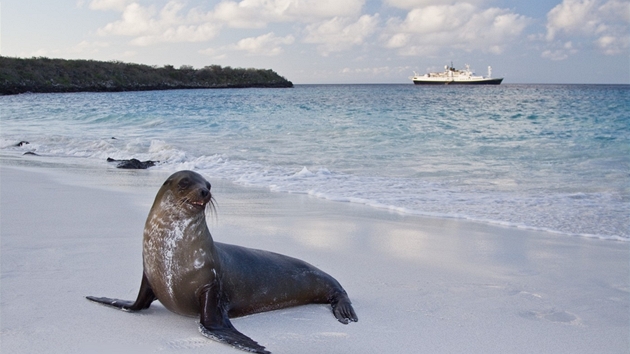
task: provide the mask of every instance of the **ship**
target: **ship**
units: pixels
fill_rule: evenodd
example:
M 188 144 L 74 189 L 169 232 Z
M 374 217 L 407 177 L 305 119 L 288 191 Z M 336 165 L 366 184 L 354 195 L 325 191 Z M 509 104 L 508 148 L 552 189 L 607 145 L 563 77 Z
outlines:
M 461 70 L 455 69 L 452 64 L 450 66 L 446 64 L 444 72 L 438 72 L 428 73 L 424 75 L 420 75 L 414 72 L 414 76 L 409 78 L 417 85 L 459 85 L 463 84 L 474 85 L 498 85 L 502 83 L 503 78 L 492 78 L 491 75 L 492 67 L 488 67 L 488 77 L 477 75 L 471 71 L 468 64 L 465 65 L 465 69 Z

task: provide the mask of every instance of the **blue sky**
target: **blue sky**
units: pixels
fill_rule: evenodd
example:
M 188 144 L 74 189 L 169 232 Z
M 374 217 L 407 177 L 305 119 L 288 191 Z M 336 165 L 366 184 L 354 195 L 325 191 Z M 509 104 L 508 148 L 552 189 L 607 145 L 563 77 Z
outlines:
M 153 1 L 129 0 L 6 0 L 0 3 L 0 55 L 16 57 L 46 56 L 51 58 L 115 60 L 153 65 L 190 65 L 197 68 L 213 64 L 236 67 L 270 68 L 297 84 L 322 83 L 410 83 L 408 78 L 415 71 L 422 73 L 439 70 L 452 61 L 457 68 L 467 64 L 479 74 L 485 75 L 490 64 L 494 77 L 504 77 L 506 83 L 630 83 L 630 2 L 626 0 L 466 0 L 225 0 L 221 1 L 171 0 Z

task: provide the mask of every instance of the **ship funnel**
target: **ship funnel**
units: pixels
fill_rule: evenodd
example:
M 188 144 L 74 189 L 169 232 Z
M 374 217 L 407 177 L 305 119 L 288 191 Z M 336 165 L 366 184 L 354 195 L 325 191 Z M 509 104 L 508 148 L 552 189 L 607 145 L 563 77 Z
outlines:
M 491 66 L 488 66 L 488 76 L 489 78 L 492 77 L 492 70 Z

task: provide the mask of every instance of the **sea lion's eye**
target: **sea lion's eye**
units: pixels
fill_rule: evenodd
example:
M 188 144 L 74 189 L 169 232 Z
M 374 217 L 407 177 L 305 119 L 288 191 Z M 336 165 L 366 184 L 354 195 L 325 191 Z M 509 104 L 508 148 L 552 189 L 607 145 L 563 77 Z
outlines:
M 187 178 L 183 178 L 178 184 L 178 186 L 180 189 L 184 189 L 188 187 L 190 184 L 190 180 Z

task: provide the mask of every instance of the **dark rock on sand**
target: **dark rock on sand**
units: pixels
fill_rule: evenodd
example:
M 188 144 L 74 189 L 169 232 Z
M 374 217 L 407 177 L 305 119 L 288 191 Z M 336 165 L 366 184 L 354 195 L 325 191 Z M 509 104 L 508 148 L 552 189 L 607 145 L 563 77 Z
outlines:
M 160 161 L 153 161 L 149 160 L 145 161 L 141 161 L 134 158 L 127 160 L 119 160 L 108 158 L 106 162 L 117 162 L 117 168 L 126 169 L 146 169 L 154 166 Z

